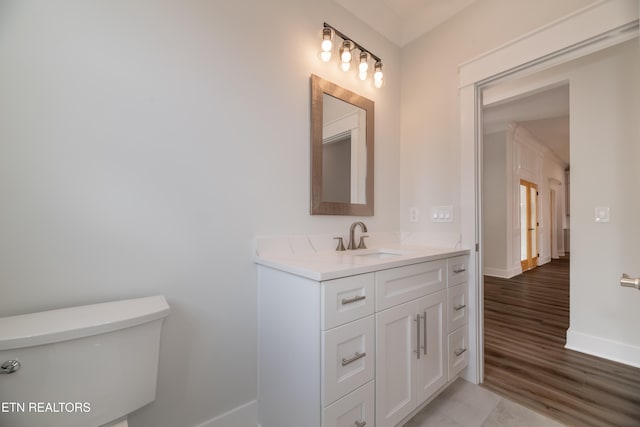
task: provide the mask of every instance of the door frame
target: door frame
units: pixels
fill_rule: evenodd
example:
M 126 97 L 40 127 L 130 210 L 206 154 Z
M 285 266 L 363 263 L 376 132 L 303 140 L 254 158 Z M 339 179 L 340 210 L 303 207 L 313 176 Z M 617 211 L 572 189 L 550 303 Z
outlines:
M 469 301 L 470 307 L 469 340 L 470 345 L 469 365 L 463 375 L 466 380 L 475 383 L 482 383 L 484 374 L 483 273 L 482 191 L 482 90 L 488 86 L 515 76 L 525 76 L 567 62 L 638 37 L 638 21 L 640 0 L 601 0 L 487 53 L 461 64 L 459 68 L 460 130 L 461 144 L 460 165 L 461 175 L 460 208 L 462 245 L 472 250 L 469 262 Z

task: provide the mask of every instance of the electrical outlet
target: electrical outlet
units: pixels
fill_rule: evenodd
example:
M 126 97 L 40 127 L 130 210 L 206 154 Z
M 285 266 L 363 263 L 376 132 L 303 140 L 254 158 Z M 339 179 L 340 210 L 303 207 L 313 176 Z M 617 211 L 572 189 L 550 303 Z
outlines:
M 606 223 L 610 222 L 610 208 L 608 207 L 596 207 L 595 210 L 595 222 L 602 223 Z
M 409 213 L 409 221 L 412 222 L 418 222 L 419 218 L 419 209 L 416 207 L 411 207 Z

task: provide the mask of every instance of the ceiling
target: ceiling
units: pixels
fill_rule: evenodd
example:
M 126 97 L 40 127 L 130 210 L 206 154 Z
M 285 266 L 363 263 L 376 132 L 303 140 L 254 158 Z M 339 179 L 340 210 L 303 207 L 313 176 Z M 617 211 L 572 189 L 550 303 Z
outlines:
M 403 46 L 429 31 L 452 17 L 465 8 L 478 0 L 334 0 L 339 4 L 365 23 L 379 32 L 398 46 Z
M 547 147 L 559 158 L 568 165 L 569 161 L 569 84 L 554 87 L 526 96 L 499 102 L 486 106 L 483 110 L 483 128 L 485 135 L 505 130 L 509 122 L 516 122 L 525 128 L 540 142 Z

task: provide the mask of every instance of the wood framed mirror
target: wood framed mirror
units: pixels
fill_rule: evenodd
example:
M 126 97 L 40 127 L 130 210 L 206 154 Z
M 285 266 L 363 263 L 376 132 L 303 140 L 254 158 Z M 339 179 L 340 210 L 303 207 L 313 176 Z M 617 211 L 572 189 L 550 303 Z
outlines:
M 311 215 L 338 215 L 373 216 L 374 212 L 374 102 L 315 75 L 311 75 Z

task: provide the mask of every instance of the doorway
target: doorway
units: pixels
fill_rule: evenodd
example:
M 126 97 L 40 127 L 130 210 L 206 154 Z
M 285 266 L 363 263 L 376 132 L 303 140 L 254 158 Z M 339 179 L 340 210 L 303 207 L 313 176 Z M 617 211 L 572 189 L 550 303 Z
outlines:
M 530 75 L 634 39 L 637 53 L 638 21 L 637 2 L 599 2 L 492 51 L 461 64 L 459 69 L 461 198 L 463 202 L 460 208 L 462 245 L 473 249 L 469 261 L 469 294 L 471 306 L 469 336 L 469 366 L 463 377 L 475 383 L 482 383 L 484 362 L 483 345 L 483 270 L 482 260 L 486 255 L 483 231 L 481 227 L 483 216 L 481 200 L 484 195 L 480 176 L 482 172 L 482 132 L 480 127 L 483 90 L 487 85 L 519 75 Z M 609 260 L 596 277 L 585 277 L 593 286 L 579 288 L 580 293 L 587 293 L 599 300 L 604 299 L 597 295 L 607 289 L 609 298 L 621 292 L 611 285 L 611 276 L 619 275 L 632 261 L 626 252 L 635 254 L 633 246 L 623 244 L 623 249 L 615 252 L 609 251 L 607 255 L 623 254 L 616 259 Z M 625 307 L 610 314 L 608 323 L 595 322 L 605 326 L 610 334 L 633 333 L 628 326 L 631 322 L 623 322 L 622 316 L 627 315 L 636 318 L 640 313 L 632 307 L 627 309 L 627 298 L 620 297 L 616 300 Z M 598 90 L 598 96 L 604 99 L 613 95 L 620 96 L 630 92 L 623 89 L 614 92 L 596 83 L 589 86 L 590 90 Z M 576 334 L 574 347 L 594 351 L 595 343 L 589 340 L 589 336 Z M 595 130 L 581 134 L 581 140 L 590 141 L 593 146 L 598 146 L 598 137 L 604 130 Z M 575 240 L 572 232 L 571 247 L 587 248 L 590 243 Z M 607 341 L 600 348 L 613 356 L 612 341 Z M 627 216 L 637 212 L 629 207 L 619 206 L 620 212 Z M 602 102 L 592 103 L 577 103 L 578 107 L 602 106 Z M 571 191 L 572 207 L 572 218 L 577 209 L 573 201 L 576 188 Z M 610 132 L 620 135 L 619 128 L 611 128 Z M 624 118 L 629 117 L 633 110 L 627 108 Z M 605 189 L 617 187 L 613 184 L 601 185 Z M 610 174 L 603 177 L 612 179 L 620 175 Z M 584 168 L 582 172 L 592 174 L 591 168 Z M 583 279 L 584 273 L 578 270 L 579 281 Z M 589 189 L 585 189 L 584 194 L 592 195 Z M 638 175 L 629 175 L 632 182 Z M 627 68 L 615 68 L 621 73 Z M 619 165 L 616 170 L 626 173 Z M 576 305 L 571 304 L 572 314 Z M 602 72 L 596 76 L 602 80 Z M 570 181 L 574 186 L 574 175 Z M 629 354 L 622 349 L 620 353 Z M 591 314 L 587 319 L 594 319 Z

